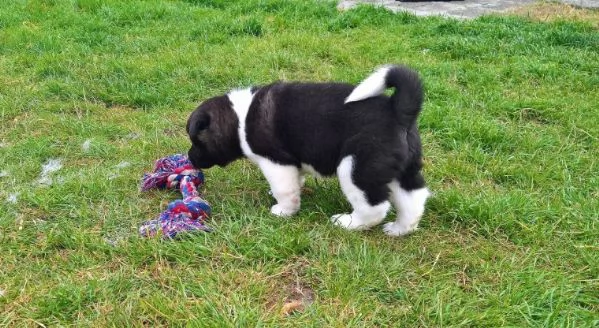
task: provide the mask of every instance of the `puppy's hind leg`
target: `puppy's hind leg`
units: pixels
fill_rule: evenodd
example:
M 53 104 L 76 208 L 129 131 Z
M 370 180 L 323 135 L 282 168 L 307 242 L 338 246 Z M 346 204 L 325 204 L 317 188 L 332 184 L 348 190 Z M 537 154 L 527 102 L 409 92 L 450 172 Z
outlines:
M 386 200 L 388 192 L 386 184 L 377 187 L 381 190 L 374 190 L 366 191 L 357 186 L 353 181 L 354 165 L 354 157 L 348 156 L 342 160 L 337 169 L 338 176 L 342 190 L 353 208 L 352 214 L 338 214 L 331 217 L 333 223 L 349 230 L 366 230 L 378 224 L 383 221 L 391 204 Z M 371 204 L 367 198 L 368 192 L 384 195 L 382 201 Z
M 397 217 L 396 221 L 384 224 L 383 230 L 386 234 L 392 236 L 400 236 L 408 234 L 416 230 L 425 209 L 425 203 L 430 194 L 429 190 L 424 185 L 424 179 L 418 171 L 414 176 L 405 176 L 399 181 L 395 180 L 389 184 L 391 194 L 390 198 L 397 211 Z
M 258 164 L 269 184 L 274 197 L 278 203 L 271 207 L 271 213 L 278 216 L 286 217 L 294 214 L 300 209 L 300 173 L 298 168 L 292 165 L 281 165 L 266 159 L 261 159 Z

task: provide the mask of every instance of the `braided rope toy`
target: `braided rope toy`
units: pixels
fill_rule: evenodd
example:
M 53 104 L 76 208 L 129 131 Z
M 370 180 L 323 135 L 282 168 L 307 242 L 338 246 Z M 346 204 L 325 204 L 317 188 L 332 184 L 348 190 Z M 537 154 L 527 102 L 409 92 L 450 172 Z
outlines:
M 139 229 L 139 233 L 145 237 L 152 237 L 158 234 L 162 234 L 163 238 L 173 238 L 178 234 L 182 232 L 202 231 L 211 232 L 210 228 L 204 225 L 204 221 L 208 218 L 211 212 L 210 205 L 201 198 L 197 188 L 204 183 L 204 176 L 202 172 L 194 167 L 185 155 L 177 154 L 162 158 L 156 161 L 153 173 L 144 175 L 141 184 L 141 190 L 146 191 L 154 188 L 161 189 L 173 189 L 178 188 L 183 196 L 183 200 L 176 200 L 168 204 L 167 208 L 158 218 L 144 222 Z

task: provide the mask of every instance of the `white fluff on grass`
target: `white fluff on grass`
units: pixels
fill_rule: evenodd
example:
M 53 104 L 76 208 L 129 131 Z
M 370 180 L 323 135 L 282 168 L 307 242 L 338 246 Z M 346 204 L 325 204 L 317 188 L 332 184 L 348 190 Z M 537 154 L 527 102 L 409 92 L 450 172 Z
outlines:
M 129 162 L 123 161 L 121 162 L 117 165 L 115 166 L 120 169 L 122 168 L 125 168 L 131 165 Z
M 51 179 L 50 174 L 59 170 L 62 168 L 61 160 L 59 159 L 50 159 L 47 163 L 42 165 L 42 171 L 40 177 L 39 181 L 38 179 L 39 184 L 46 185 L 50 186 L 53 182 L 52 177 Z
M 91 144 L 91 139 L 87 139 L 82 145 L 82 149 L 84 152 L 88 152 L 90 150 Z
M 13 204 L 16 204 L 18 200 L 18 197 L 19 193 L 12 193 L 10 194 L 9 194 L 6 200 L 6 202 Z
M 117 172 L 115 172 L 111 173 L 108 177 L 109 180 L 112 180 L 120 176 L 119 174 L 119 170 L 130 166 L 131 164 L 132 163 L 125 161 L 123 161 L 121 162 L 115 166 L 117 170 Z

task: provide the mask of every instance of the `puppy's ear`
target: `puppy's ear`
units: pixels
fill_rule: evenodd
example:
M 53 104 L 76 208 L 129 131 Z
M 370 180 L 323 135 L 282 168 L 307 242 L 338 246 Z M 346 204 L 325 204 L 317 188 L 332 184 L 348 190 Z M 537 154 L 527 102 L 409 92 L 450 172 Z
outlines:
M 205 129 L 210 125 L 210 120 L 211 122 L 210 116 L 206 115 L 200 115 L 200 116 L 196 122 L 196 124 L 195 122 L 197 132 L 199 132 Z
M 195 136 L 197 135 L 202 131 L 208 128 L 210 124 L 210 120 L 211 122 L 210 116 L 203 114 L 199 114 L 201 115 L 192 115 L 189 120 L 188 120 L 186 129 L 188 134 L 191 136 Z

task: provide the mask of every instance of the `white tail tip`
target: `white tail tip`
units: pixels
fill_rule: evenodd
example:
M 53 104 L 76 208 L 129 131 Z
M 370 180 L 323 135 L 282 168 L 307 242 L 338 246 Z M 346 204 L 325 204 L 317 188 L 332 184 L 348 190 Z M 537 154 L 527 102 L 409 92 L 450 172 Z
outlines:
M 386 87 L 386 77 L 388 72 L 391 68 L 391 66 L 384 66 L 378 69 L 364 80 L 357 86 L 353 90 L 349 96 L 345 100 L 345 104 L 352 102 L 358 101 L 370 98 L 381 94 L 385 91 Z

